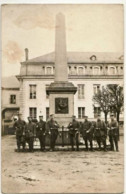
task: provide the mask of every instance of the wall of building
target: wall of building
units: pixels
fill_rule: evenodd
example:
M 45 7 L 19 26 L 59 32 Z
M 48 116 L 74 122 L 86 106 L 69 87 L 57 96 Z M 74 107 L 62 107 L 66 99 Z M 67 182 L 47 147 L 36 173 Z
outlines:
M 14 108 L 19 107 L 19 89 L 13 89 L 13 90 L 10 88 L 4 88 L 6 89 L 2 89 L 2 108 L 7 108 L 16 107 Z M 16 103 L 15 104 L 11 104 L 10 101 L 10 96 L 12 95 L 16 95 Z
M 29 115 L 29 108 L 32 107 L 36 107 L 37 109 L 37 119 L 38 119 L 40 114 L 42 114 L 44 116 L 44 120 L 46 120 L 46 107 L 49 107 L 49 98 L 47 98 L 46 91 L 46 86 L 50 84 L 52 81 L 53 80 L 39 79 L 35 78 L 37 79 L 24 79 L 22 83 L 22 88 L 20 92 L 21 98 L 23 98 L 19 101 L 23 103 L 19 106 L 21 106 L 21 110 L 23 114 L 24 119 L 27 120 L 27 118 Z M 78 99 L 78 91 L 74 96 L 74 113 L 77 117 L 78 119 L 78 107 L 85 107 L 85 114 L 89 116 L 90 119 L 94 119 L 94 114 L 93 103 L 92 98 L 94 93 L 93 89 L 93 85 L 96 84 L 100 84 L 101 87 L 106 85 L 109 84 L 117 84 L 122 85 L 122 79 L 84 79 L 72 80 L 73 79 L 70 80 L 77 88 L 78 84 L 84 84 L 84 99 Z M 30 91 L 29 86 L 31 84 L 36 84 L 36 99 L 30 99 L 29 96 Z M 102 114 L 103 119 L 104 118 L 104 114 Z

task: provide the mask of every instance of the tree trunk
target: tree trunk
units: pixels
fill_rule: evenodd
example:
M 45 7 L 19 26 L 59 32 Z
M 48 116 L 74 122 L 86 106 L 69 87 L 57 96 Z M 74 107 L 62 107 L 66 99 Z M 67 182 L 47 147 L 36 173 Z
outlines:
M 107 112 L 103 113 L 105 114 L 105 123 L 107 123 L 107 117 L 108 113 Z
M 117 116 L 117 121 L 119 124 L 119 119 L 120 113 L 118 110 L 117 114 L 116 118 Z
M 118 128 L 118 140 L 120 140 L 120 133 L 119 126 L 119 122 L 120 110 L 119 112 L 118 110 L 117 114 L 116 118 L 117 116 Z

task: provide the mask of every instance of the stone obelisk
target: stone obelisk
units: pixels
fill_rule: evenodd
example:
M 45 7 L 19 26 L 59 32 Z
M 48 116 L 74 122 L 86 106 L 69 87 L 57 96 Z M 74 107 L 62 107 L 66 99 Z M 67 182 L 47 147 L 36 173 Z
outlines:
M 46 88 L 47 95 L 48 93 L 49 95 L 49 102 L 50 114 L 54 114 L 57 121 L 59 122 L 60 126 L 67 126 L 69 121 L 70 121 L 72 116 L 74 113 L 74 94 L 76 93 L 77 89 L 72 83 L 68 81 L 68 70 L 67 59 L 66 42 L 65 23 L 65 18 L 63 14 L 62 13 L 58 13 L 56 17 L 56 22 L 55 41 L 55 77 L 54 82 L 50 84 L 50 86 Z
M 56 19 L 56 24 L 55 41 L 55 79 L 56 83 L 58 81 L 62 82 L 61 81 L 65 82 L 68 81 L 68 73 L 67 58 L 66 45 L 66 41 L 65 24 L 65 18 L 63 14 L 62 13 L 58 13 L 60 14 L 57 14 Z

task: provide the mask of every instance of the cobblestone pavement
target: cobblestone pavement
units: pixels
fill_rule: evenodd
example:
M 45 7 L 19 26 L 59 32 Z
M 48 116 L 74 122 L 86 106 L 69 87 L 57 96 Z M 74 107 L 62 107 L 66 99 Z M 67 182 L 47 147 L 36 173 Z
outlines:
M 118 193 L 123 192 L 123 168 L 124 170 L 123 161 L 124 154 L 123 151 L 123 137 L 121 137 L 119 144 L 120 152 L 105 152 L 101 151 L 89 152 L 82 151 L 78 152 L 65 151 L 49 152 L 45 152 L 23 153 L 19 153 L 14 151 L 16 143 L 15 136 L 3 136 L 2 139 L 2 192 L 5 193 Z

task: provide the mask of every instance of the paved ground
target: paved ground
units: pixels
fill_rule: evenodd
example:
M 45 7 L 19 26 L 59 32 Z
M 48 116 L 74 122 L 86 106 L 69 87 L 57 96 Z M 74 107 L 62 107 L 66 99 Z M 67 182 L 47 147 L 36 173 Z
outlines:
M 118 193 L 123 192 L 123 138 L 119 141 L 120 152 L 105 152 L 101 151 L 89 152 L 82 151 L 78 152 L 64 151 L 50 152 L 42 153 L 44 152 L 24 153 L 20 153 L 14 152 L 15 146 L 15 136 L 3 136 L 2 139 L 2 192 L 5 193 Z

